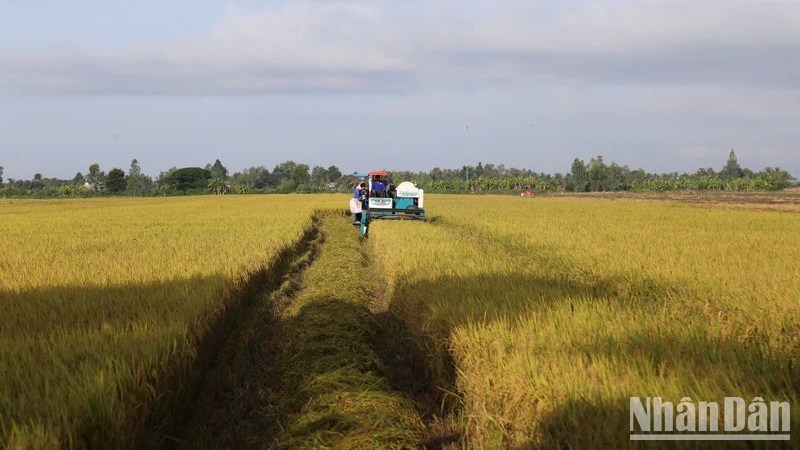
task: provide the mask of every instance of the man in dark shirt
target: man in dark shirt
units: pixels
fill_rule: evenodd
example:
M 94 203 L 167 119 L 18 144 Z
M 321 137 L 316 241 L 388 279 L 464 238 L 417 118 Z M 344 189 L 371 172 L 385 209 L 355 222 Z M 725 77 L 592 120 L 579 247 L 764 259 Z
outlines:
M 371 189 L 376 197 L 385 197 L 386 186 L 384 182 L 377 174 L 372 182 Z

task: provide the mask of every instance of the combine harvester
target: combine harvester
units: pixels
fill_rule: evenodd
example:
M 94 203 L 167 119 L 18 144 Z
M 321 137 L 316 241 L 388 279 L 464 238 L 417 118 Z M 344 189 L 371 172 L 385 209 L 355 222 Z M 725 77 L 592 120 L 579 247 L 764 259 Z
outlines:
M 395 187 L 392 183 L 385 184 L 386 188 L 383 193 L 373 191 L 373 182 L 378 178 L 385 183 L 388 179 L 388 174 L 380 171 L 375 171 L 365 175 L 353 175 L 365 182 L 367 189 L 362 191 L 361 198 L 362 212 L 360 230 L 361 235 L 367 237 L 372 220 L 418 220 L 426 223 L 427 219 L 423 206 L 424 190 L 417 188 L 412 182 L 404 182 Z

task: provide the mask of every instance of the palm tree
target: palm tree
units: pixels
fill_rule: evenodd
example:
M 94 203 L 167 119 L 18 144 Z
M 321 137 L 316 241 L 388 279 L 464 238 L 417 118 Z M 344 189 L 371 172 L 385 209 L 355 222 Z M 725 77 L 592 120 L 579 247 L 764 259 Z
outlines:
M 215 178 L 210 180 L 208 184 L 208 188 L 214 191 L 215 195 L 219 195 L 224 194 L 227 187 L 227 184 L 222 180 L 218 178 Z

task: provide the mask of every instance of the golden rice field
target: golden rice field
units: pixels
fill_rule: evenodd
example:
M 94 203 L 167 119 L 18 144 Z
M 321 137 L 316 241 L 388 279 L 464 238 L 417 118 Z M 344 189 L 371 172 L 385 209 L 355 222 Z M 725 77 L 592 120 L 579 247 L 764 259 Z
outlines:
M 0 447 L 49 448 L 84 440 L 104 442 L 114 436 L 127 440 L 131 422 L 144 420 L 136 414 L 164 395 L 165 375 L 189 376 L 181 372 L 197 353 L 198 343 L 234 298 L 246 276 L 266 267 L 278 252 L 298 240 L 311 223 L 312 211 L 341 203 L 334 197 L 290 196 L 248 196 L 151 199 L 121 199 L 0 202 L 0 234 L 4 240 L 0 257 Z
M 280 448 L 351 448 L 369 442 L 425 442 L 441 423 L 413 413 L 396 386 L 377 340 L 388 314 L 410 332 L 411 344 L 424 362 L 424 382 L 433 384 L 459 438 L 455 448 L 629 448 L 629 396 L 662 397 L 677 404 L 683 398 L 720 402 L 728 396 L 790 402 L 792 409 L 792 446 L 800 444 L 800 215 L 788 212 L 703 207 L 677 202 L 583 198 L 428 195 L 425 204 L 431 222 L 378 222 L 365 243 L 346 235 L 357 231 L 335 217 L 325 219 L 318 256 L 300 276 L 298 295 L 284 295 L 287 356 L 281 382 L 291 388 L 276 394 L 287 418 L 284 437 L 259 436 L 254 442 L 280 442 Z M 269 270 L 287 249 L 304 239 L 316 224 L 314 211 L 345 209 L 345 195 L 291 195 L 0 202 L 0 232 L 5 241 L 0 261 L 0 447 L 35 448 L 105 446 L 113 437 L 130 446 L 154 408 L 174 408 L 177 387 L 197 376 L 189 369 L 229 308 L 237 308 L 255 274 Z M 395 428 L 377 433 L 378 417 Z M 212 412 L 216 400 L 210 395 L 205 408 Z M 247 366 L 247 351 L 234 364 Z M 260 336 L 255 328 L 240 335 Z
M 800 243 L 800 214 L 702 208 L 676 203 L 565 198 L 431 197 L 425 203 L 436 222 L 428 227 L 389 222 L 373 228 L 369 242 L 390 282 L 392 310 L 412 326 L 435 362 L 430 370 L 441 385 L 453 388 L 461 400 L 461 426 L 470 445 L 477 447 L 592 448 L 629 447 L 629 396 L 662 397 L 677 404 L 684 396 L 699 401 L 722 401 L 726 395 L 791 402 L 795 446 L 799 445 L 796 431 L 800 425 Z

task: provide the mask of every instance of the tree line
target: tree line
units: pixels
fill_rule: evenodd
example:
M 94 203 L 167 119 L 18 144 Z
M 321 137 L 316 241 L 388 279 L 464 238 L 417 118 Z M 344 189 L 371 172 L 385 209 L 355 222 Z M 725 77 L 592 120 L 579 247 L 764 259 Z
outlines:
M 614 162 L 606 164 L 601 155 L 590 159 L 588 163 L 576 157 L 569 172 L 552 174 L 540 173 L 525 169 L 506 169 L 503 165 L 495 166 L 491 164 L 465 167 L 455 170 L 435 168 L 429 172 L 393 172 L 395 180 L 412 180 L 430 190 L 455 192 L 464 191 L 520 190 L 529 188 L 534 191 L 549 192 L 556 191 L 579 192 L 658 191 L 685 190 L 717 190 L 750 191 L 779 190 L 792 186 L 793 178 L 789 172 L 780 168 L 767 167 L 758 172 L 741 167 L 733 149 L 724 166 L 718 171 L 712 168 L 702 168 L 693 173 L 649 173 L 642 169 L 631 170 L 628 166 L 621 166 Z
M 127 173 L 119 168 L 113 168 L 106 173 L 97 162 L 91 165 L 85 175 L 79 171 L 72 179 L 45 178 L 38 172 L 31 180 L 3 179 L 3 167 L 0 165 L 0 196 L 29 197 L 80 197 L 114 195 L 146 196 L 227 194 L 344 192 L 351 190 L 358 180 L 351 175 L 343 174 L 336 166 L 324 167 L 286 161 L 276 165 L 271 171 L 264 166 L 253 166 L 231 175 L 219 159 L 202 167 L 169 168 L 154 178 L 142 173 L 138 160 L 133 159 Z M 481 164 L 454 169 L 434 168 L 428 172 L 387 171 L 395 182 L 410 181 L 430 191 L 458 192 L 463 191 L 497 191 L 529 189 L 542 192 L 562 191 L 577 192 L 656 191 L 683 190 L 730 190 L 741 191 L 780 190 L 792 185 L 793 177 L 784 169 L 767 167 L 758 172 L 741 167 L 733 149 L 726 163 L 719 171 L 712 168 L 702 168 L 693 173 L 648 173 L 641 169 L 633 170 L 615 163 L 606 164 L 600 155 L 587 163 L 576 157 L 569 172 L 552 174 L 538 173 L 528 169 L 507 168 L 503 165 Z
M 45 197 L 63 196 L 69 197 L 106 196 L 122 195 L 147 196 L 220 194 L 235 193 L 239 194 L 258 193 L 307 193 L 338 189 L 343 186 L 349 187 L 355 180 L 350 176 L 344 176 L 336 166 L 326 168 L 319 166 L 311 168 L 305 164 L 286 161 L 275 166 L 271 172 L 264 166 L 254 166 L 232 174 L 228 170 L 219 159 L 202 167 L 171 168 L 162 172 L 156 177 L 151 177 L 143 173 L 138 160 L 134 158 L 127 173 L 119 168 L 113 168 L 106 173 L 97 162 L 91 165 L 86 173 L 79 172 L 71 179 L 45 178 L 38 172 L 31 180 L 11 179 L 2 182 L 3 169 L 0 165 L 0 196 L 22 196 Z

